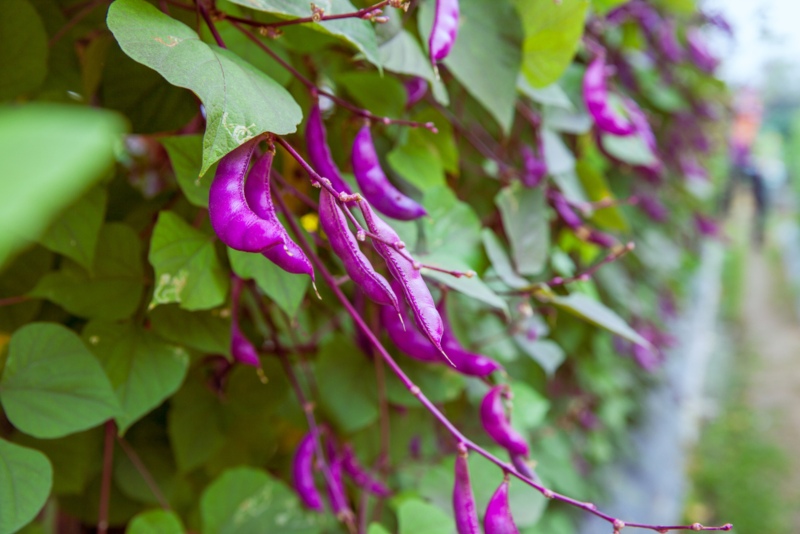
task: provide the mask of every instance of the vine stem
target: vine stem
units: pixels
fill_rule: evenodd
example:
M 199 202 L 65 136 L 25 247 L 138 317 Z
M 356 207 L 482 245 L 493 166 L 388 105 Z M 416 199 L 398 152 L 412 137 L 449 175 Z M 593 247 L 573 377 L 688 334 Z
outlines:
M 0 307 L 17 304 L 31 300 L 31 297 L 24 295 L 14 296 L 0 299 Z
M 286 26 L 307 23 L 315 23 L 332 20 L 337 20 L 351 18 L 362 18 L 390 4 L 393 0 L 384 0 L 371 6 L 352 12 L 330 15 L 322 15 L 314 14 L 310 16 L 273 23 L 263 23 L 252 20 L 220 13 L 220 16 L 228 20 L 252 26 L 256 26 L 261 30 L 265 31 Z
M 57 31 L 48 42 L 48 47 L 51 47 L 55 44 L 71 29 L 92 12 L 95 8 L 104 3 L 105 0 L 93 0 L 87 4 Z
M 613 262 L 635 249 L 635 245 L 632 241 L 626 244 L 618 247 L 600 261 L 595 264 L 582 273 L 568 278 L 556 277 L 545 283 L 545 285 L 552 287 L 566 284 L 578 281 L 587 281 L 603 266 Z
M 110 503 L 111 483 L 113 468 L 113 456 L 116 431 L 116 426 L 112 418 L 105 423 L 105 428 L 102 471 L 101 478 L 101 483 L 97 530 L 97 534 L 107 534 L 109 524 L 108 520 Z
M 425 128 L 437 134 L 438 131 L 432 122 L 423 123 L 415 121 L 378 116 L 365 109 L 358 107 L 330 92 L 324 90 L 320 88 L 313 82 L 298 71 L 261 41 L 257 36 L 242 26 L 240 22 L 231 20 L 230 23 L 303 84 L 310 92 L 323 95 L 356 115 L 367 119 L 371 121 L 387 125 L 393 124 L 411 127 L 420 127 Z
M 301 165 L 311 178 L 313 184 L 324 188 L 334 196 L 346 215 L 357 230 L 357 236 L 368 237 L 395 249 L 418 270 L 424 268 L 448 274 L 457 278 L 464 277 L 471 278 L 475 276 L 474 271 L 457 271 L 421 263 L 415 260 L 405 248 L 405 244 L 401 242 L 391 242 L 363 228 L 359 222 L 352 213 L 348 204 L 353 201 L 360 202 L 366 201 L 357 194 L 349 195 L 336 191 L 332 186 L 329 180 L 320 176 L 288 142 L 281 138 L 276 136 L 275 140 Z
M 162 509 L 169 511 L 171 510 L 169 503 L 161 491 L 152 475 L 144 463 L 136 452 L 128 442 L 124 438 L 117 436 L 117 442 L 128 458 L 137 470 L 144 481 L 155 497 Z
M 685 526 L 663 526 L 634 523 L 626 523 L 599 510 L 594 504 L 580 501 L 553 491 L 523 475 L 511 464 L 503 461 L 490 453 L 465 436 L 424 394 L 395 361 L 381 343 L 352 304 L 336 284 L 336 280 L 316 253 L 312 250 L 308 241 L 300 229 L 292 214 L 288 209 L 280 195 L 276 195 L 275 199 L 297 239 L 334 294 L 352 318 L 356 326 L 360 329 L 388 366 L 406 388 L 456 440 L 502 469 L 504 473 L 512 475 L 535 489 L 548 498 L 560 501 L 588 512 L 609 522 L 618 530 L 625 526 L 652 530 L 659 532 L 671 530 L 728 531 L 732 529 L 732 525 L 728 524 L 717 527 L 706 527 L 697 523 Z
M 223 48 L 227 48 L 209 13 L 208 9 L 203 2 L 203 0 L 197 0 L 197 7 L 201 15 L 212 34 L 219 47 Z

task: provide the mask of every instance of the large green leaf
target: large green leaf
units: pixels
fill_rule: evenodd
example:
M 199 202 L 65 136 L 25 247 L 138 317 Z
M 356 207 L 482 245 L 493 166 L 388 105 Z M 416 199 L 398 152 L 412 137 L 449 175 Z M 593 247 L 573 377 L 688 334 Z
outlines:
M 356 18 L 345 18 L 337 20 L 323 21 L 316 23 L 308 23 L 306 27 L 342 38 L 360 50 L 369 61 L 380 68 L 381 62 L 375 32 L 370 22 Z M 229 0 L 233 3 L 257 10 L 262 11 L 290 19 L 310 17 L 312 13 L 310 7 L 312 3 L 294 0 Z M 324 15 L 333 15 L 356 12 L 357 8 L 348 0 L 316 0 L 313 4 L 324 11 Z
M 495 197 L 495 202 L 501 214 L 505 231 L 511 245 L 512 253 L 517 272 L 524 275 L 535 275 L 540 273 L 546 264 L 549 248 L 549 236 L 548 213 L 542 188 L 524 188 L 517 181 L 505 188 Z
M 542 88 L 556 82 L 571 63 L 581 39 L 583 32 L 587 11 L 590 5 L 589 0 L 564 0 L 556 3 L 551 0 L 516 0 L 516 4 L 521 16 L 525 34 L 523 49 L 522 71 L 531 86 Z
M 396 77 L 384 76 L 375 71 L 349 71 L 336 76 L 336 83 L 344 88 L 357 104 L 377 115 L 381 116 L 396 117 L 402 115 L 405 107 L 406 93 L 404 86 Z
M 163 137 L 159 140 L 167 151 L 169 158 L 179 186 L 190 203 L 199 207 L 208 208 L 209 192 L 214 173 L 201 179 L 200 172 L 202 165 L 202 137 L 198 135 L 187 135 L 185 136 L 175 136 Z M 214 170 L 213 166 L 210 170 Z
M 463 86 L 499 123 L 505 133 L 509 132 L 514 118 L 516 99 L 516 85 L 522 59 L 522 45 L 523 33 L 518 14 L 509 0 L 496 0 L 492 2 L 481 0 L 461 0 L 458 35 L 455 43 L 444 63 Z M 422 3 L 419 18 L 420 33 L 427 39 L 432 24 L 434 1 Z
M 149 254 L 149 260 L 155 270 L 155 287 L 150 307 L 173 302 L 179 303 L 181 307 L 188 310 L 207 309 L 224 303 L 228 288 L 229 280 L 218 259 L 214 245 L 214 237 L 195 229 L 174 213 L 169 211 L 161 211 L 153 232 Z
M 436 77 L 430 62 L 418 41 L 410 32 L 404 30 L 399 32 L 380 46 L 379 50 L 382 63 L 386 70 L 397 73 L 424 78 L 431 84 L 434 97 L 441 104 L 446 106 L 450 103 L 446 88 L 440 79 Z
M 101 366 L 76 334 L 63 326 L 52 323 L 32 323 L 18 330 L 11 338 L 7 362 L 0 384 L 0 400 L 10 421 L 21 431 L 39 438 L 55 438 L 90 428 L 119 414 L 119 406 L 111 385 Z
M 0 101 L 12 99 L 20 95 L 37 89 L 45 79 L 47 71 L 48 39 L 43 23 L 33 6 L 26 0 L 6 0 L 3 7 L 6 16 L 0 17 L 0 48 L 3 52 L 4 59 L 0 66 Z
M 75 261 L 83 267 L 91 271 L 94 262 L 95 250 L 103 222 L 107 197 L 105 189 L 97 187 L 91 190 L 74 204 L 66 209 L 61 215 L 50 227 L 40 239 L 40 244 L 53 251 L 64 255 Z
M 525 333 L 514 334 L 514 338 L 522 350 L 530 357 L 545 371 L 548 376 L 552 376 L 561 364 L 565 361 L 566 355 L 563 349 L 557 344 L 550 340 L 532 340 L 528 339 Z
M 297 497 L 283 483 L 261 470 L 248 467 L 240 467 L 226 471 L 205 489 L 201 499 L 202 534 L 247 534 L 257 532 L 279 532 L 287 534 L 315 534 L 321 531 L 322 526 L 327 521 L 324 516 L 304 511 Z
M 114 149 L 123 130 L 123 122 L 115 115 L 104 111 L 73 106 L 37 105 L 31 104 L 17 107 L 0 107 L 0 176 L 6 177 L 0 180 L 0 225 L 5 229 L 0 236 L 0 267 L 13 254 L 27 243 L 38 238 L 60 211 L 79 198 L 113 161 Z
M 125 534 L 183 534 L 185 531 L 180 519 L 175 512 L 164 510 L 150 510 L 139 514 L 131 520 L 126 529 Z
M 0 514 L 0 534 L 11 534 L 17 531 L 34 518 L 44 505 L 49 495 L 52 484 L 52 468 L 46 456 L 39 451 L 16 445 L 0 438 L 0 502 L 4 511 Z
M 418 499 L 407 499 L 399 507 L 397 511 L 399 526 L 399 534 L 439 534 L 453 532 L 455 529 L 455 524 L 453 518 L 439 508 L 433 505 Z
M 154 408 L 177 390 L 186 374 L 189 360 L 187 352 L 182 348 L 166 343 L 154 334 L 130 323 L 123 324 L 100 321 L 93 321 L 84 328 L 82 335 L 84 340 L 99 359 L 113 386 L 121 407 L 121 412 L 116 418 L 120 433 L 124 432 L 134 422 Z
M 500 240 L 490 228 L 484 228 L 481 235 L 484 246 L 493 268 L 502 281 L 510 287 L 518 289 L 526 287 L 530 285 L 529 281 L 517 274 L 507 253 Z
M 71 313 L 85 318 L 100 318 L 108 320 L 124 319 L 132 315 L 140 303 L 144 281 L 143 269 L 140 254 L 140 241 L 135 232 L 128 226 L 120 223 L 109 223 L 101 229 L 92 270 L 88 271 L 69 260 L 63 260 L 61 270 L 46 274 L 30 293 L 31 296 L 45 298 L 58 304 Z
M 231 333 L 231 323 L 229 318 L 224 317 L 219 309 L 204 311 L 189 311 L 182 309 L 176 304 L 158 306 L 148 312 L 153 331 L 164 339 L 207 354 L 228 354 L 230 345 Z
M 29 292 L 36 285 L 40 278 L 52 268 L 54 255 L 42 247 L 35 247 L 21 254 L 12 262 L 0 272 L 0 299 L 17 296 Z M 0 331 L 12 332 L 35 318 L 41 307 L 41 300 L 33 299 L 0 307 Z
M 109 9 L 107 23 L 124 52 L 137 61 L 157 71 L 172 84 L 189 89 L 199 96 L 206 109 L 207 123 L 203 147 L 203 162 L 200 173 L 204 174 L 212 164 L 247 140 L 265 132 L 280 134 L 293 133 L 302 118 L 302 112 L 292 97 L 283 87 L 268 76 L 231 52 L 203 42 L 194 30 L 162 13 L 144 0 L 116 0 Z
M 578 160 L 576 167 L 577 174 L 580 180 L 584 190 L 589 198 L 593 202 L 612 199 L 614 198 L 612 191 L 604 175 L 598 170 L 586 159 Z M 613 230 L 628 230 L 628 223 L 619 207 L 615 206 L 611 206 L 594 211 L 591 216 L 592 221 L 605 228 Z
M 288 273 L 260 254 L 254 254 L 228 249 L 232 269 L 240 277 L 244 279 L 254 279 L 259 288 L 275 302 L 289 317 L 294 317 L 297 313 L 310 285 L 310 278 L 303 276 L 298 276 Z

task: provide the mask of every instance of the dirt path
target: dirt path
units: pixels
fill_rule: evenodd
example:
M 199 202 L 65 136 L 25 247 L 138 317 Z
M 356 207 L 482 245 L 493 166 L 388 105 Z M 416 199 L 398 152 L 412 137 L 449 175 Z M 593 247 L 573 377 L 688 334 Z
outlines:
M 744 294 L 742 301 L 743 337 L 746 347 L 756 355 L 756 360 L 749 378 L 748 395 L 752 408 L 764 423 L 764 429 L 786 453 L 793 468 L 787 475 L 785 490 L 796 496 L 800 485 L 800 323 L 791 309 L 791 297 L 777 262 L 770 262 L 767 252 L 758 253 L 754 251 L 748 255 Z M 800 532 L 800 509 L 794 512 L 794 532 Z

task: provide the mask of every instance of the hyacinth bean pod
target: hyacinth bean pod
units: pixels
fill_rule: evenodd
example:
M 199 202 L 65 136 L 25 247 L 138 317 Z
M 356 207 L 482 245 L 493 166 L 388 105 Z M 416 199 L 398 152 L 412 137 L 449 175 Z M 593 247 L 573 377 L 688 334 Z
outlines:
M 671 19 L 663 22 L 656 31 L 655 39 L 656 45 L 665 58 L 676 63 L 682 60 L 683 56 L 683 51 L 676 37 L 676 28 L 675 21 Z
M 327 445 L 328 457 L 328 462 L 330 478 L 326 480 L 326 486 L 330 505 L 333 512 L 336 517 L 341 520 L 347 519 L 352 517 L 352 512 L 347 501 L 343 478 L 342 465 L 342 458 L 335 445 L 332 441 L 328 441 Z
M 443 333 L 443 323 L 431 294 L 418 268 L 414 265 L 396 249 L 385 243 L 402 243 L 398 235 L 390 226 L 374 214 L 368 202 L 361 200 L 359 205 L 369 230 L 381 240 L 373 240 L 373 244 L 380 256 L 384 258 L 393 277 L 399 284 L 402 292 L 411 309 L 416 322 L 420 329 L 443 356 L 447 357 L 441 345 L 441 340 Z
M 668 211 L 665 205 L 656 197 L 648 195 L 639 195 L 638 207 L 651 219 L 656 222 L 662 223 L 666 221 L 668 217 Z
M 508 476 L 506 475 L 503 481 L 491 498 L 487 506 L 486 513 L 484 517 L 484 534 L 518 534 L 518 530 L 513 520 L 510 507 L 508 494 L 509 486 Z
M 633 123 L 616 111 L 609 101 L 609 96 L 606 81 L 606 67 L 605 52 L 599 52 L 587 67 L 583 80 L 583 95 L 586 106 L 596 125 L 599 130 L 616 135 L 625 136 L 633 134 L 635 130 Z
M 617 244 L 617 240 L 612 236 L 608 234 L 599 231 L 595 229 L 589 229 L 585 236 L 585 241 L 592 243 L 605 248 L 610 248 Z
M 313 433 L 309 432 L 303 437 L 298 445 L 293 459 L 292 468 L 292 480 L 293 486 L 297 494 L 304 505 L 310 509 L 321 512 L 324 510 L 321 497 L 315 485 L 314 474 L 315 437 Z
M 436 63 L 446 58 L 455 42 L 457 36 L 459 21 L 459 0 L 436 0 L 434 19 L 432 28 L 428 43 L 431 63 L 435 66 Z
M 245 197 L 248 204 L 257 216 L 271 224 L 272 228 L 277 228 L 281 236 L 281 241 L 276 245 L 261 251 L 264 256 L 286 271 L 293 274 L 307 274 L 314 280 L 314 273 L 312 265 L 300 247 L 290 239 L 278 218 L 271 197 L 269 174 L 274 153 L 269 151 L 256 162 L 245 185 Z
M 250 161 L 259 140 L 253 139 L 234 150 L 221 159 L 209 191 L 209 216 L 212 227 L 223 243 L 234 249 L 247 252 L 260 252 L 281 242 L 282 236 L 280 225 L 275 225 L 273 221 L 266 220 L 253 211 L 245 197 L 245 179 Z M 249 174 L 253 175 L 256 171 L 255 167 Z
M 647 117 L 645 113 L 633 99 L 625 97 L 624 102 L 630 118 L 631 123 L 634 125 L 636 132 L 644 141 L 648 148 L 652 151 L 654 155 L 658 153 L 658 148 L 656 138 L 650 125 Z
M 328 238 L 332 249 L 342 261 L 348 274 L 353 282 L 358 285 L 371 300 L 383 306 L 390 306 L 399 312 L 398 301 L 387 280 L 375 270 L 367 258 L 361 251 L 355 237 L 351 232 L 344 214 L 333 195 L 323 188 L 320 193 L 319 213 L 321 226 Z
M 318 100 L 315 99 L 309 112 L 305 133 L 306 146 L 308 157 L 313 168 L 320 176 L 328 179 L 335 190 L 339 192 L 352 193 L 349 187 L 342 177 L 334 161 L 327 143 L 327 137 Z
M 480 530 L 476 505 L 470 481 L 468 466 L 468 455 L 467 450 L 463 443 L 459 443 L 455 464 L 455 479 L 452 498 L 455 522 L 458 534 L 480 534 Z
M 404 86 L 407 94 L 406 108 L 409 109 L 412 107 L 424 97 L 428 90 L 428 82 L 424 78 L 416 76 L 409 79 L 404 82 Z
M 385 484 L 375 478 L 358 462 L 350 445 L 344 445 L 342 455 L 342 466 L 344 473 L 350 477 L 357 486 L 374 495 L 385 498 L 391 496 L 391 492 Z
M 396 189 L 389 181 L 381 167 L 380 163 L 373 141 L 369 124 L 367 123 L 358 132 L 353 143 L 351 158 L 354 173 L 360 189 L 365 198 L 381 213 L 391 218 L 404 221 L 416 219 L 425 215 L 426 211 L 422 206 Z
M 583 225 L 583 221 L 579 215 L 573 210 L 566 198 L 562 193 L 555 189 L 550 189 L 548 192 L 548 198 L 551 205 L 555 210 L 560 219 L 569 227 L 573 229 L 579 228 Z
M 380 313 L 381 323 L 393 344 L 404 353 L 415 360 L 427 363 L 442 363 L 442 353 L 431 343 L 430 339 L 417 328 L 409 316 L 404 302 L 400 302 L 402 319 L 394 309 L 387 306 L 382 307 Z M 396 292 L 398 297 L 402 297 L 402 291 L 398 286 Z M 398 283 L 394 282 L 393 287 Z
M 530 145 L 523 145 L 521 152 L 523 163 L 523 168 L 522 181 L 523 185 L 529 188 L 537 187 L 543 180 L 547 173 L 547 166 L 543 156 L 543 151 L 542 142 L 540 137 L 538 149 L 538 155 Z
M 690 59 L 700 70 L 709 73 L 713 73 L 719 62 L 709 51 L 700 32 L 697 28 L 692 28 L 686 32 L 687 45 Z
M 230 351 L 234 360 L 240 363 L 256 367 L 260 367 L 260 362 L 257 351 L 253 345 L 241 331 L 239 324 L 239 308 L 241 291 L 245 282 L 240 278 L 234 276 L 232 281 L 231 298 L 232 302 L 231 309 L 231 336 Z
M 445 302 L 444 297 L 437 307 L 443 323 L 443 333 L 441 342 L 456 370 L 460 373 L 468 376 L 485 377 L 498 370 L 503 369 L 500 364 L 488 357 L 481 354 L 472 353 L 464 348 L 458 341 L 453 332 L 447 317 Z
M 482 425 L 489 436 L 498 444 L 503 447 L 511 454 L 515 455 L 528 456 L 530 450 L 524 439 L 517 431 L 512 428 L 510 421 L 506 417 L 503 400 L 503 393 L 508 387 L 502 384 L 491 388 L 482 401 L 480 411 Z

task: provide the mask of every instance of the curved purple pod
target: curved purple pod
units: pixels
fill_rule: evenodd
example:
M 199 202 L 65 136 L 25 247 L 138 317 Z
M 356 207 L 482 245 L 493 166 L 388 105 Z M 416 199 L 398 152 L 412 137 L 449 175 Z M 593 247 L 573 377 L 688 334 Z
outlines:
M 313 467 L 315 452 L 314 434 L 309 431 L 301 440 L 297 447 L 292 465 L 292 480 L 293 486 L 297 494 L 305 506 L 313 510 L 322 512 L 324 508 L 322 503 L 322 499 L 316 487 L 314 478 Z
M 610 103 L 606 81 L 606 62 L 604 53 L 598 53 L 588 66 L 583 79 L 583 95 L 586 106 L 593 118 L 598 129 L 616 135 L 625 136 L 633 134 L 635 130 L 633 123 L 616 111 Z
M 610 248 L 617 244 L 617 240 L 609 234 L 604 233 L 599 231 L 595 229 L 589 229 L 584 239 L 586 241 L 597 245 L 606 248 Z
M 682 60 L 683 56 L 683 51 L 676 37 L 676 29 L 674 20 L 670 19 L 665 21 L 656 29 L 655 36 L 656 45 L 665 58 L 672 62 L 676 63 Z
M 323 188 L 320 193 L 319 218 L 321 226 L 327 236 L 334 252 L 342 261 L 346 271 L 354 283 L 358 285 L 371 300 L 383 306 L 390 306 L 399 312 L 399 306 L 398 301 L 387 280 L 377 272 L 367 258 L 361 251 L 355 237 L 351 232 L 344 214 L 333 195 Z
M 442 356 L 438 349 L 431 343 L 430 339 L 419 330 L 408 315 L 405 304 L 400 304 L 403 321 L 401 321 L 397 311 L 387 306 L 383 306 L 380 311 L 381 324 L 386 331 L 390 339 L 395 346 L 408 356 L 416 360 L 427 363 L 442 363 Z
M 365 124 L 355 137 L 353 144 L 351 158 L 355 178 L 364 197 L 380 212 L 388 217 L 399 220 L 413 220 L 423 216 L 427 213 L 422 206 L 396 189 L 389 181 L 381 167 L 379 159 L 373 143 L 369 124 Z
M 471 486 L 467 458 L 467 448 L 461 443 L 459 443 L 455 464 L 455 479 L 452 498 L 455 522 L 458 534 L 481 534 L 479 524 L 476 504 Z
M 428 82 L 424 78 L 416 76 L 408 79 L 404 83 L 407 96 L 406 107 L 408 109 L 412 107 L 424 97 L 428 90 Z
M 345 474 L 349 476 L 357 486 L 374 495 L 385 498 L 393 494 L 384 483 L 374 477 L 360 464 L 355 456 L 351 446 L 349 444 L 343 446 L 342 457 L 342 468 Z
M 647 146 L 654 154 L 658 153 L 657 141 L 649 122 L 648 118 L 644 112 L 634 100 L 630 98 L 625 98 L 624 101 L 626 109 L 628 112 L 630 120 L 634 126 L 638 135 L 642 138 Z
M 706 46 L 703 38 L 697 28 L 693 28 L 686 31 L 687 47 L 691 61 L 701 70 L 708 73 L 713 73 L 719 63 L 718 59 L 709 52 Z
M 496 371 L 504 368 L 499 363 L 484 355 L 470 352 L 463 347 L 454 335 L 447 316 L 445 302 L 443 298 L 437 307 L 443 323 L 443 333 L 441 341 L 442 345 L 446 351 L 449 358 L 456 370 L 460 373 L 468 376 L 485 377 Z
M 334 161 L 327 143 L 327 137 L 318 100 L 315 99 L 309 112 L 305 133 L 306 149 L 311 165 L 320 176 L 328 179 L 335 190 L 339 192 L 351 193 L 350 188 L 341 175 Z
M 399 284 L 405 298 L 411 309 L 416 322 L 420 329 L 439 351 L 446 357 L 441 345 L 441 340 L 444 328 L 443 323 L 430 292 L 419 270 L 395 248 L 385 243 L 402 243 L 398 235 L 388 224 L 374 214 L 368 203 L 362 200 L 359 204 L 368 228 L 374 234 L 384 241 L 373 240 L 373 244 L 376 250 L 384 259 L 393 277 Z
M 666 207 L 658 198 L 648 195 L 638 195 L 639 200 L 637 205 L 649 218 L 656 222 L 662 223 L 666 221 L 668 217 L 668 211 Z
M 566 225 L 571 228 L 574 229 L 580 228 L 583 224 L 583 220 L 572 208 L 564 195 L 555 189 L 550 189 L 548 192 L 548 198 L 552 207 L 554 208 L 557 214 Z
M 530 450 L 524 439 L 511 425 L 505 414 L 502 395 L 507 386 L 499 385 L 489 390 L 481 404 L 480 412 L 482 425 L 487 433 L 495 442 L 503 447 L 510 453 L 515 455 L 528 456 Z
M 431 33 L 429 39 L 429 54 L 432 65 L 446 58 L 455 42 L 457 36 L 459 21 L 459 0 L 436 0 L 434 19 Z
M 276 226 L 273 222 L 259 217 L 248 204 L 245 197 L 245 178 L 252 155 L 258 144 L 258 139 L 253 139 L 234 150 L 221 159 L 209 191 L 209 216 L 212 227 L 223 243 L 234 249 L 247 252 L 259 252 L 277 244 L 281 241 L 280 225 Z M 258 171 L 255 164 L 251 175 Z
M 330 505 L 335 516 L 340 520 L 352 516 L 352 512 L 349 506 L 346 495 L 342 473 L 342 459 L 332 441 L 327 442 L 328 456 L 328 463 L 330 479 L 325 481 Z
M 485 534 L 518 534 L 518 530 L 513 520 L 509 503 L 508 491 L 509 487 L 508 478 L 506 474 L 503 481 L 491 498 L 487 506 L 486 513 L 484 517 L 484 530 Z
M 273 153 L 267 151 L 255 164 L 245 185 L 245 197 L 248 204 L 255 214 L 279 230 L 281 237 L 281 242 L 271 247 L 261 251 L 264 256 L 289 273 L 309 275 L 313 281 L 315 277 L 312 265 L 300 247 L 293 241 L 289 237 L 278 218 L 271 198 L 269 174 Z
M 543 148 L 539 140 L 538 154 L 528 145 L 522 145 L 521 152 L 523 163 L 523 168 L 522 181 L 523 185 L 529 188 L 537 187 L 542 181 L 546 175 L 548 170 L 545 160 L 542 156 L 543 152 Z
M 237 323 L 232 323 L 231 334 L 231 340 L 230 349 L 232 357 L 238 362 L 247 365 L 259 367 L 260 363 L 258 353 L 254 346 L 241 331 Z

